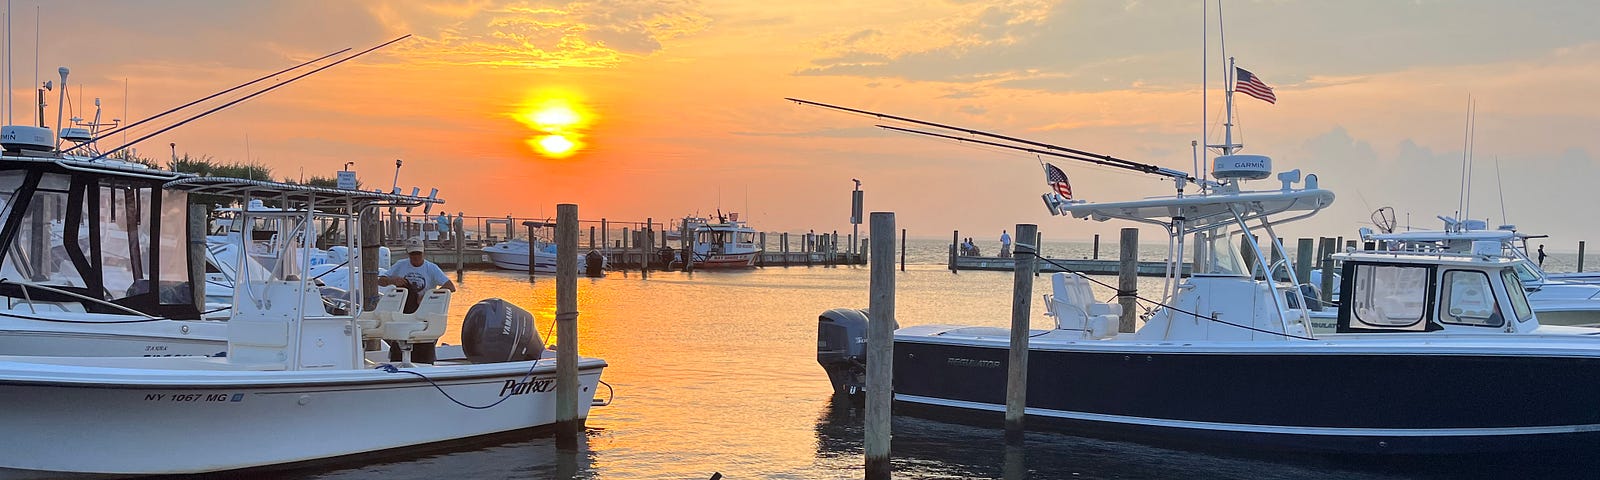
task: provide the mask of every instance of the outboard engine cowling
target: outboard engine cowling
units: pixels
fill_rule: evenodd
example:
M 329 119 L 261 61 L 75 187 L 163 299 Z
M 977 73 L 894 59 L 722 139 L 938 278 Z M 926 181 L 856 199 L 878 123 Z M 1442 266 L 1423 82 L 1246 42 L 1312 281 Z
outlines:
M 818 322 L 818 362 L 828 374 L 836 395 L 860 397 L 863 393 L 866 370 L 866 351 L 869 321 L 866 310 L 838 308 L 821 313 Z
M 462 324 L 462 339 L 464 352 L 471 363 L 478 364 L 535 360 L 541 357 L 544 347 L 535 326 L 532 314 L 502 299 L 492 298 L 480 301 L 469 309 Z

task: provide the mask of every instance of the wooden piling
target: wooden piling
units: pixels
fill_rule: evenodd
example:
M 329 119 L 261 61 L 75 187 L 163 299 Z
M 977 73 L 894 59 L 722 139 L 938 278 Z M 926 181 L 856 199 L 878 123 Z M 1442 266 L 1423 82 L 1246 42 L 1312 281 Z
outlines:
M 1098 260 L 1100 251 L 1100 234 L 1095 234 L 1093 238 L 1093 242 L 1092 259 Z
M 1584 272 L 1585 254 L 1585 249 L 1586 245 L 1585 241 L 1578 241 L 1578 253 L 1576 271 L 1579 272 Z
M 601 239 L 600 244 L 601 248 L 608 251 L 602 253 L 609 253 L 610 246 L 611 244 L 609 238 L 609 229 L 608 220 L 602 217 L 600 231 Z
M 375 299 L 378 292 L 379 252 L 382 240 L 382 228 L 379 221 L 380 212 L 373 210 L 369 210 L 360 215 L 360 249 L 362 278 L 360 302 L 364 310 L 369 311 L 376 307 L 376 302 L 368 299 Z
M 1120 259 L 1119 269 L 1118 300 L 1122 308 L 1118 331 L 1122 333 L 1131 333 L 1135 330 L 1137 314 L 1137 300 L 1135 296 L 1137 289 L 1138 244 L 1138 228 L 1121 228 L 1120 233 L 1119 255 Z
M 1294 278 L 1302 283 L 1310 283 L 1310 259 L 1312 259 L 1312 249 L 1315 242 L 1309 238 L 1299 238 L 1294 246 Z
M 789 251 L 790 244 L 788 238 L 788 233 L 780 233 L 781 250 L 783 255 L 782 263 L 784 267 L 788 267 L 790 262 L 789 257 Z
M 1321 252 L 1320 265 L 1320 276 L 1319 289 L 1320 287 L 1323 303 L 1332 302 L 1332 293 L 1334 276 L 1333 273 L 1333 261 L 1331 257 L 1335 250 L 1336 239 L 1328 237 L 1322 237 L 1320 240 L 1319 252 Z
M 457 260 L 456 265 L 456 282 L 464 282 L 464 273 L 466 260 L 464 252 L 465 248 L 464 219 L 458 215 L 453 223 L 453 233 Z
M 640 243 L 641 259 L 641 279 L 647 279 L 651 263 L 650 261 L 654 250 L 653 245 L 654 241 L 653 230 L 653 218 L 647 216 L 647 221 L 641 235 L 644 242 Z
M 589 226 L 588 246 L 588 250 L 595 251 L 596 243 L 596 227 L 592 225 Z
M 203 285 L 196 290 L 191 300 L 198 313 L 207 311 L 204 291 L 206 263 L 205 257 L 206 247 L 207 221 L 209 210 L 206 205 L 190 203 L 188 207 L 187 229 L 186 236 L 188 259 L 188 278 L 192 285 Z
M 906 264 L 905 258 L 906 256 L 906 249 L 905 245 L 906 241 L 906 229 L 901 229 L 900 246 L 900 271 L 904 272 Z
M 767 239 L 766 232 L 759 232 L 760 252 L 757 256 L 758 267 L 759 266 L 764 268 L 766 266 L 765 259 L 766 259 Z
M 1027 377 L 1032 291 L 1035 266 L 1037 262 L 1036 245 L 1027 245 L 1019 241 L 1014 245 L 1014 285 L 1006 388 L 1005 441 L 1008 446 L 1021 446 L 1023 442 L 1024 420 L 1026 401 Z M 1015 224 L 1018 239 L 1038 239 L 1037 226 L 1033 224 Z
M 1042 250 L 1042 232 L 1037 232 L 1035 236 L 1034 250 L 1033 250 L 1035 257 L 1043 257 Z M 1034 262 L 1033 274 L 1036 278 L 1039 275 L 1041 266 L 1043 262 L 1036 259 Z M 1015 255 L 1015 251 L 1013 251 L 1013 255 Z M 1019 233 L 1019 239 L 1021 238 Z
M 619 252 L 621 260 L 618 264 L 621 271 L 625 272 L 627 263 L 629 259 L 630 249 L 630 229 L 627 227 L 623 227 L 622 232 L 622 238 L 620 239 Z
M 874 239 L 869 288 L 869 329 L 867 342 L 866 417 L 864 427 L 864 445 L 867 479 L 889 479 L 891 470 L 890 458 L 893 357 L 893 330 L 895 326 L 895 278 L 892 261 L 894 244 L 895 214 L 891 212 L 871 212 L 869 236 Z
M 534 235 L 535 231 L 534 223 L 530 221 L 525 221 L 524 224 L 527 228 L 528 238 L 527 236 L 528 250 L 527 267 L 528 279 L 531 284 L 535 281 L 536 261 L 536 239 Z
M 557 272 L 556 276 L 557 366 L 556 384 L 557 394 L 556 425 L 558 450 L 575 450 L 583 431 L 583 420 L 579 415 L 579 396 L 577 320 L 577 231 L 578 213 L 576 204 L 559 204 L 557 208 L 556 240 L 557 244 Z
M 959 230 L 953 231 L 952 242 L 949 248 L 948 268 L 953 273 L 958 273 L 957 267 L 959 250 L 961 242 L 959 236 Z

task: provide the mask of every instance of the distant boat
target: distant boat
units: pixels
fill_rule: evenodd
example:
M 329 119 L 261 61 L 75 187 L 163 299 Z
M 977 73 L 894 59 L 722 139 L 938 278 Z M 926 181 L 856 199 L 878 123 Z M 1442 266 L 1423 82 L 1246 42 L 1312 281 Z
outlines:
M 763 252 L 756 243 L 757 231 L 740 221 L 737 213 L 731 213 L 724 217 L 719 216 L 718 223 L 708 223 L 694 227 L 693 264 L 695 268 L 748 268 L 755 266 L 755 259 Z

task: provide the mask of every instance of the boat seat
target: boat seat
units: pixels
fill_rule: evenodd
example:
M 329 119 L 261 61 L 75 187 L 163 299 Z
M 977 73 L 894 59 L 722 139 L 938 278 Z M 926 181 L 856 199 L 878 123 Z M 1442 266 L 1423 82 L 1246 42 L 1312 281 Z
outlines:
M 420 301 L 417 310 L 413 314 L 394 313 L 391 318 L 383 322 L 381 338 L 401 343 L 403 354 L 403 362 L 410 364 L 411 344 L 433 344 L 442 336 L 448 322 L 448 311 L 452 292 L 445 290 L 435 290 L 425 294 Z
M 1106 338 L 1116 334 L 1122 311 L 1121 305 L 1113 303 L 1096 302 L 1088 280 L 1076 274 L 1064 273 L 1054 273 L 1052 277 L 1052 294 L 1046 295 L 1047 314 L 1056 318 L 1058 329 L 1084 331 L 1086 336 L 1093 338 Z
M 400 314 L 408 298 L 408 290 L 392 286 L 381 286 L 379 290 L 379 299 L 375 308 L 370 311 L 363 312 L 356 318 L 364 339 L 373 339 L 384 338 L 384 324 L 393 319 L 395 315 Z

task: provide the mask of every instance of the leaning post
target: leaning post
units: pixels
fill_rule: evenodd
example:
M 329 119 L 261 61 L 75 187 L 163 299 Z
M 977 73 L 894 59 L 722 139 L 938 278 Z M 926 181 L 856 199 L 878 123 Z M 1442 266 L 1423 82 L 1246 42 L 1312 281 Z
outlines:
M 579 415 L 579 397 L 577 320 L 577 204 L 558 204 L 556 238 L 557 244 L 556 303 L 557 339 L 557 368 L 556 383 L 557 395 L 556 424 L 558 450 L 575 450 L 582 434 L 584 421 Z
M 1005 433 L 1005 443 L 1009 446 L 1021 446 L 1023 442 L 1024 421 L 1026 401 L 1028 358 L 1032 291 L 1035 265 L 1037 261 L 1037 246 L 1024 243 L 1029 239 L 1038 241 L 1037 226 L 1033 224 L 1016 224 L 1015 230 L 1020 241 L 1016 243 L 1013 255 L 1014 265 L 1014 285 L 1006 388 Z
M 890 479 L 891 404 L 892 400 L 893 346 L 892 339 L 895 326 L 895 275 L 893 269 L 895 214 L 891 212 L 871 212 L 869 231 L 872 240 L 871 270 L 869 288 L 869 329 L 867 342 L 866 417 L 864 428 L 864 446 L 866 462 L 866 479 Z

